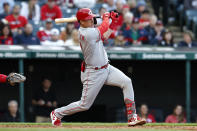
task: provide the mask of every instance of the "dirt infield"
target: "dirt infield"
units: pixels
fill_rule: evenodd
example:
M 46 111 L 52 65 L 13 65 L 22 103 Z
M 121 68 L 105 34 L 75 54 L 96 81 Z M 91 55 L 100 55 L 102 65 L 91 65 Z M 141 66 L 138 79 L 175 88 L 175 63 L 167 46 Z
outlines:
M 38 130 L 38 129 L 42 130 L 43 129 L 55 129 L 53 130 L 61 129 L 65 129 L 66 131 L 70 129 L 71 130 L 75 129 L 78 130 L 96 130 L 106 130 L 106 129 L 110 131 L 111 130 L 125 130 L 123 131 L 130 130 L 138 130 L 142 131 L 153 130 L 160 130 L 164 131 L 175 130 L 192 130 L 197 131 L 197 124 L 167 124 L 161 123 L 151 124 L 147 124 L 143 126 L 129 127 L 124 123 L 66 123 L 64 124 L 60 127 L 56 127 L 52 126 L 48 123 L 9 123 L 0 123 L 0 130 L 1 131 L 1 129 L 10 128 L 14 131 L 17 129 L 17 131 L 24 128 L 27 129 L 34 129 Z

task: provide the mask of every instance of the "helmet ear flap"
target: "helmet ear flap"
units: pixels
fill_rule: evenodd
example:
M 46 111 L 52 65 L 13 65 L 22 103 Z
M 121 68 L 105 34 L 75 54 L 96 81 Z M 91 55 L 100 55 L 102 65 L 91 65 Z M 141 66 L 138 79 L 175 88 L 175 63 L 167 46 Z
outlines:
M 93 17 L 94 25 L 98 24 L 97 23 L 97 21 L 96 17 Z

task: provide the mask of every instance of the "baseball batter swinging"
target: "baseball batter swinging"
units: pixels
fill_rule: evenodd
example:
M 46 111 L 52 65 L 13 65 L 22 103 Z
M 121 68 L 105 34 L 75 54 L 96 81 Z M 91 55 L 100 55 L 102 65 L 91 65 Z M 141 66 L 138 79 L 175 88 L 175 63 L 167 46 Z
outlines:
M 109 85 L 120 87 L 123 91 L 124 99 L 126 106 L 128 121 L 128 126 L 142 125 L 146 123 L 146 121 L 137 119 L 136 109 L 135 104 L 134 97 L 134 93 L 132 84 L 131 79 L 118 69 L 109 64 L 108 57 L 103 45 L 103 41 L 108 38 L 113 31 L 118 21 L 118 14 L 114 12 L 109 13 L 109 12 L 104 13 L 102 17 L 103 21 L 101 25 L 96 28 L 94 26 L 94 19 L 95 15 L 91 11 L 91 10 L 87 8 L 83 8 L 78 11 L 76 15 L 77 19 L 80 24 L 79 33 L 80 44 L 82 52 L 84 57 L 84 61 L 81 66 L 81 80 L 83 84 L 83 89 L 81 99 L 66 106 L 58 108 L 51 112 L 50 117 L 51 115 L 52 124 L 56 126 L 60 126 L 62 118 L 67 115 L 71 115 L 75 113 L 88 110 L 90 108 L 99 92 L 104 84 Z M 112 20 L 111 25 L 109 21 L 110 17 Z

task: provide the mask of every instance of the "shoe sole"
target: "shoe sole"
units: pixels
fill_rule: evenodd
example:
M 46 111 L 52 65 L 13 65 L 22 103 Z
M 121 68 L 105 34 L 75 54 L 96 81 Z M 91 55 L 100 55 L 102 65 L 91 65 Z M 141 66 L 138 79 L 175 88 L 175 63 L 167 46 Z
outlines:
M 140 126 L 146 124 L 146 121 L 140 121 L 134 124 L 128 124 L 129 127 L 134 126 Z
M 53 119 L 53 117 L 52 112 L 50 113 L 51 123 L 52 125 L 58 127 L 58 126 L 62 126 L 61 122 L 60 125 L 55 125 L 52 123 Z

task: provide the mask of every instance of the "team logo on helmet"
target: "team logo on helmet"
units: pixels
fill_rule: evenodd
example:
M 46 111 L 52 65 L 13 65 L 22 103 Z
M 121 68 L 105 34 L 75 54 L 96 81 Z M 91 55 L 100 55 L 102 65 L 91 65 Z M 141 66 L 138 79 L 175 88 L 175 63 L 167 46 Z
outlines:
M 88 14 L 91 15 L 92 15 L 91 9 Z

